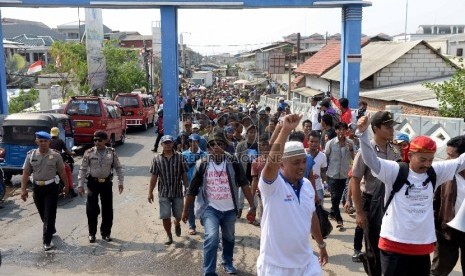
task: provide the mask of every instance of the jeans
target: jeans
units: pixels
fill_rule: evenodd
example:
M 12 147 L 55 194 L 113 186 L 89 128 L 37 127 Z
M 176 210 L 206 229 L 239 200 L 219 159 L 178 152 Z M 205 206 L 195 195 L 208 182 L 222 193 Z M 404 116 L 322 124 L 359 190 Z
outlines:
M 43 244 L 50 244 L 52 237 L 56 230 L 55 225 L 57 208 L 58 192 L 58 185 L 54 184 L 51 184 L 43 186 L 34 185 L 33 190 L 33 199 L 39 214 L 43 223 Z
M 335 217 L 336 221 L 340 222 L 341 221 L 342 222 L 343 220 L 340 213 L 339 204 L 340 204 L 343 193 L 346 186 L 346 179 L 339 179 L 329 178 L 328 176 L 328 180 L 329 186 L 331 190 L 331 202 L 332 206 L 331 207 L 330 214 Z
M 210 206 L 206 208 L 206 209 L 201 218 L 203 222 L 205 230 L 204 251 L 204 259 L 203 263 L 204 269 L 204 275 L 216 275 L 217 254 L 219 243 L 219 227 L 221 227 L 222 237 L 222 245 L 223 249 L 222 256 L 222 265 L 232 265 L 233 259 L 233 253 L 235 241 L 235 231 L 236 211 L 232 210 L 223 212 L 215 209 Z
M 188 219 L 189 229 L 195 230 L 196 228 L 195 221 L 194 204 L 192 204 L 189 206 L 188 213 Z

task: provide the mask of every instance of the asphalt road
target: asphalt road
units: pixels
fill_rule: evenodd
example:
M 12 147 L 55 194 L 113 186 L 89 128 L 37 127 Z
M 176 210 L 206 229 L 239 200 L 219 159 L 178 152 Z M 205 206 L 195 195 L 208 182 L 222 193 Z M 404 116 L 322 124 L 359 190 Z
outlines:
M 158 204 L 148 204 L 147 199 L 149 176 L 149 168 L 153 154 L 150 150 L 154 143 L 153 128 L 145 132 L 133 131 L 128 135 L 125 145 L 117 147 L 117 152 L 124 167 L 125 177 L 125 191 L 120 195 L 114 189 L 114 221 L 112 233 L 113 241 L 109 243 L 104 241 L 98 235 L 96 244 L 90 244 L 87 239 L 87 221 L 85 211 L 85 198 L 63 199 L 59 201 L 56 226 L 57 232 L 53 239 L 56 249 L 47 253 L 42 250 L 42 224 L 33 202 L 31 193 L 26 203 L 19 200 L 19 188 L 1 204 L 0 215 L 0 248 L 4 261 L 0 269 L 0 275 L 86 275 L 90 274 L 105 275 L 202 275 L 202 264 L 203 230 L 198 222 L 199 235 L 188 236 L 186 225 L 182 225 L 183 229 L 181 237 L 174 236 L 174 244 L 165 247 L 166 236 L 158 216 Z M 354 219 L 344 213 L 345 228 L 342 232 L 335 228 L 327 241 L 330 261 L 324 268 L 324 275 L 364 275 L 362 265 L 351 261 L 354 226 Z M 234 262 L 239 271 L 238 275 L 256 275 L 255 263 L 259 252 L 260 228 L 249 224 L 243 217 L 236 223 L 236 242 Z M 74 177 L 76 179 L 81 158 L 76 158 Z M 452 275 L 461 275 L 459 264 Z M 218 265 L 219 275 L 228 275 L 222 271 Z M 329 198 L 324 205 L 329 208 Z M 19 177 L 13 179 L 18 185 Z

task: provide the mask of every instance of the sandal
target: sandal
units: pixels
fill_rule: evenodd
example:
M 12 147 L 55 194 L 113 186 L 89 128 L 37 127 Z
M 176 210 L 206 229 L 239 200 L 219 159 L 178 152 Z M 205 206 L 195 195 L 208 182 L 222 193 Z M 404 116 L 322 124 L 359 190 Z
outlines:
M 189 229 L 188 234 L 191 235 L 196 235 L 197 233 L 195 229 Z

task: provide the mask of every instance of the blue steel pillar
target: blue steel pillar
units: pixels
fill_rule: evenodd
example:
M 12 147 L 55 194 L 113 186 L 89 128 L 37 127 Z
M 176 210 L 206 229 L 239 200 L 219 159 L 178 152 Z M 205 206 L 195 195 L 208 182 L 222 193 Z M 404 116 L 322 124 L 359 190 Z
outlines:
M 8 108 L 7 91 L 6 82 L 5 57 L 6 59 L 3 43 L 3 30 L 1 22 L 2 21 L 1 12 L 0 10 L 0 54 L 1 52 L 0 61 L 0 114 L 8 114 Z
M 161 44 L 162 82 L 163 108 L 164 121 L 163 126 L 164 130 L 164 134 L 177 136 L 179 131 L 179 99 L 178 76 L 178 56 L 177 23 L 177 8 L 174 6 L 160 6 L 161 22 Z
M 348 99 L 350 108 L 354 109 L 358 107 L 360 86 L 360 68 L 361 46 L 361 33 L 362 11 L 362 5 L 348 5 L 342 7 L 342 24 L 341 47 L 341 71 L 340 96 Z

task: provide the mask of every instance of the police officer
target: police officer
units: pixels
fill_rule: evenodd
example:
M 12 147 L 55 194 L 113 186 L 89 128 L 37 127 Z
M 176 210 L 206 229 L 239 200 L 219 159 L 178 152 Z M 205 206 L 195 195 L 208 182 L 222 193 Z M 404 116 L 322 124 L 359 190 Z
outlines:
M 46 252 L 54 247 L 51 242 L 53 234 L 56 232 L 55 226 L 58 194 L 58 186 L 55 180 L 57 172 L 64 184 L 63 193 L 67 195 L 69 188 L 63 160 L 59 153 L 54 151 L 49 148 L 51 139 L 51 135 L 44 131 L 36 132 L 36 141 L 38 148 L 28 152 L 23 167 L 23 171 L 21 183 L 21 200 L 26 201 L 28 197 L 28 193 L 26 188 L 29 178 L 32 173 L 33 193 L 33 199 L 40 216 L 43 223 L 43 248 Z
M 96 239 L 97 226 L 98 222 L 97 219 L 100 211 L 98 200 L 100 194 L 102 213 L 102 221 L 100 231 L 102 239 L 109 242 L 113 240 L 110 237 L 113 219 L 112 169 L 115 169 L 118 179 L 119 184 L 118 186 L 120 195 L 123 191 L 123 182 L 124 178 L 121 165 L 114 149 L 106 146 L 108 139 L 108 135 L 103 131 L 99 130 L 94 133 L 93 139 L 95 146 L 89 149 L 84 153 L 78 176 L 78 191 L 81 198 L 84 194 L 84 183 L 87 179 L 87 195 L 86 212 L 88 220 L 89 236 L 89 242 L 94 243 Z

